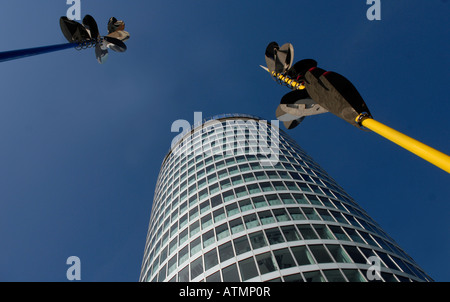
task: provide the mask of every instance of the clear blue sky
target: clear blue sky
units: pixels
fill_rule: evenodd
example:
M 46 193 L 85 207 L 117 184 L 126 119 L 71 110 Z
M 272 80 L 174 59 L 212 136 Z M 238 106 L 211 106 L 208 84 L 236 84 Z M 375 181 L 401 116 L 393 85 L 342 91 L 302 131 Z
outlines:
M 170 131 L 172 123 L 179 118 L 193 122 L 194 111 L 201 111 L 205 117 L 221 113 L 242 112 L 275 120 L 275 110 L 287 88 L 276 85 L 258 65 L 263 64 L 265 47 L 269 42 L 292 43 L 295 48 L 295 59 L 314 58 L 322 68 L 342 73 L 355 84 L 376 119 L 445 153 L 450 154 L 449 88 L 450 52 L 450 2 L 442 0 L 418 1 L 381 1 L 381 21 L 367 21 L 365 1 L 213 1 L 207 0 L 150 1 L 82 0 L 82 15 L 91 14 L 97 19 L 101 33 L 106 34 L 106 22 L 111 15 L 124 20 L 131 37 L 126 54 L 112 53 L 104 66 L 97 63 L 92 50 L 83 51 L 69 50 L 0 64 L 0 281 L 66 281 L 66 258 L 77 255 L 81 260 L 81 281 L 138 281 L 154 189 L 161 162 L 176 134 Z M 308 118 L 289 133 L 399 244 L 429 274 L 438 281 L 450 281 L 450 213 L 449 174 L 413 155 L 374 133 L 360 131 L 330 114 Z M 59 28 L 59 17 L 66 14 L 66 0 L 40 1 L 27 0 L 2 2 L 0 14 L 3 26 L 0 51 L 61 43 L 66 42 Z

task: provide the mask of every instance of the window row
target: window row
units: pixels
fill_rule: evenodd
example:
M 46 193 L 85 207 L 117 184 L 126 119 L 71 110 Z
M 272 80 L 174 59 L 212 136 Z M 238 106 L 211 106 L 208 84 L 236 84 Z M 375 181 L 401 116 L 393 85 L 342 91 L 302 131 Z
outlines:
M 191 237 L 196 235 L 200 230 L 207 230 L 211 225 L 219 223 L 226 218 L 230 219 L 229 224 L 233 234 L 239 230 L 244 229 L 244 224 L 247 229 L 257 226 L 278 222 L 297 220 L 314 220 L 330 222 L 339 222 L 358 227 L 360 226 L 354 217 L 335 211 L 330 211 L 326 209 L 317 209 L 309 207 L 299 208 L 301 207 L 293 207 L 273 209 L 268 209 L 233 219 L 233 217 L 242 211 L 242 214 L 252 209 L 267 205 L 263 197 L 252 204 L 249 199 L 238 203 L 233 203 L 223 208 L 220 208 L 211 213 L 206 214 L 200 219 L 195 219 L 199 214 L 191 212 L 189 228 L 184 228 L 188 223 L 187 214 L 181 218 L 171 227 L 170 232 L 166 232 L 162 238 L 163 246 L 167 240 L 180 232 L 189 233 Z
M 176 179 L 178 176 L 182 177 L 182 173 L 193 174 L 205 167 L 212 165 L 218 166 L 219 168 L 233 165 L 241 163 L 247 163 L 255 161 L 261 161 L 262 159 L 266 159 L 272 155 L 268 152 L 265 154 L 258 153 L 256 149 L 245 149 L 240 152 L 231 152 L 227 153 L 225 149 L 223 154 L 215 154 L 213 155 L 201 153 L 193 158 L 187 163 L 179 162 L 181 163 L 174 163 L 171 165 L 165 165 L 163 169 L 163 177 Z M 306 168 L 304 162 L 297 157 L 293 155 L 281 147 L 278 154 L 278 162 L 290 163 L 300 167 L 300 171 L 302 171 Z
M 182 173 L 180 178 L 176 178 L 168 182 L 164 185 L 160 186 L 157 196 L 155 196 L 156 200 L 164 200 L 168 197 L 173 196 L 187 188 L 189 188 L 189 194 L 198 189 L 195 186 L 196 184 L 199 190 L 205 185 L 214 183 L 222 179 L 231 177 L 250 171 L 262 171 L 266 170 L 266 173 L 262 172 L 257 173 L 261 179 L 292 179 L 304 182 L 306 181 L 324 186 L 326 182 L 322 181 L 318 178 L 307 174 L 286 164 L 280 163 L 270 169 L 282 169 L 277 171 L 269 171 L 257 162 L 243 163 L 229 167 L 224 168 L 224 160 L 215 165 L 213 164 L 199 171 L 195 174 L 188 175 L 187 172 Z M 249 173 L 245 177 L 249 177 L 253 174 Z
M 269 280 L 266 281 L 271 282 L 339 282 L 366 282 L 370 281 L 399 282 L 411 282 L 412 280 L 403 276 L 385 272 L 381 272 L 380 280 L 369 278 L 366 270 L 356 269 L 326 269 L 324 270 L 318 270 L 293 274 L 289 275 L 284 275 L 280 277 Z M 209 280 L 206 278 L 205 282 L 215 282 Z
M 197 203 L 206 200 L 208 203 L 208 198 L 212 200 L 216 203 L 226 202 L 249 195 L 260 194 L 264 194 L 276 191 L 295 191 L 309 193 L 314 193 L 307 196 L 311 203 L 321 206 L 336 208 L 346 211 L 348 210 L 338 202 L 331 202 L 328 198 L 312 195 L 317 194 L 326 195 L 333 198 L 331 191 L 325 188 L 310 184 L 293 181 L 264 181 L 272 173 L 256 172 L 239 175 L 221 180 L 208 186 L 200 182 L 196 188 L 190 188 L 185 190 L 174 198 L 167 198 L 168 203 L 163 212 L 163 207 L 155 208 L 152 216 L 159 219 L 152 224 L 157 225 L 164 220 L 169 214 L 174 215 L 178 215 L 177 211 L 172 209 L 179 207 L 181 214 L 189 207 L 193 206 Z M 355 212 L 361 216 L 366 216 L 360 211 L 355 208 Z M 256 180 L 263 180 L 260 182 L 248 183 Z M 244 183 L 246 184 L 239 187 L 234 187 Z M 223 193 L 217 194 L 219 192 Z
M 287 166 L 297 171 L 304 172 L 310 175 L 316 175 L 318 176 L 327 182 L 331 182 L 331 185 L 334 186 L 334 182 L 323 169 L 322 169 L 310 158 L 303 151 L 300 147 L 294 143 L 293 147 L 280 145 L 280 154 L 279 159 L 281 162 L 285 161 L 294 164 L 294 166 Z M 160 174 L 157 188 L 164 187 L 169 183 L 178 177 L 179 169 L 183 169 L 184 162 L 182 158 L 181 162 L 175 161 L 169 164 L 167 163 L 163 164 L 163 168 Z M 261 160 L 261 155 L 260 157 L 253 155 L 238 156 L 236 160 L 237 163 L 244 162 L 248 162 L 256 160 Z M 218 161 L 221 159 L 226 158 L 226 155 L 217 155 L 205 158 L 204 165 L 207 166 L 214 161 Z M 202 160 L 201 155 L 197 155 L 192 164 Z M 192 159 L 195 155 L 191 153 L 187 156 Z M 284 166 L 279 165 L 281 169 Z M 182 171 L 179 175 L 183 175 Z M 288 148 L 290 151 L 286 152 Z M 315 174 L 313 173 L 312 169 L 314 170 Z
M 184 211 L 188 206 L 192 206 L 200 199 L 202 200 L 222 190 L 228 189 L 245 182 L 250 182 L 255 180 L 262 180 L 272 178 L 276 174 L 283 178 L 283 171 L 269 171 L 261 172 L 247 173 L 243 175 L 236 175 L 228 179 L 221 180 L 206 187 L 206 179 L 198 185 L 194 184 L 179 194 L 172 198 L 172 195 L 165 197 L 167 202 L 161 203 L 156 202 L 152 211 L 152 216 L 150 225 L 151 231 L 155 228 L 160 226 L 162 222 L 166 223 L 167 217 L 174 208 L 175 210 L 170 215 L 179 215 L 175 208 L 180 206 L 180 211 Z M 336 192 L 331 192 L 328 188 L 320 187 L 315 185 L 289 181 L 268 181 L 260 184 L 250 183 L 247 186 L 233 189 L 223 193 L 228 201 L 234 198 L 238 198 L 250 194 L 263 193 L 270 190 L 287 190 L 308 192 L 325 195 L 331 198 L 336 198 L 344 200 L 343 196 Z M 338 201 L 331 202 L 327 197 L 311 197 L 311 202 L 318 205 L 324 205 L 328 207 L 337 208 L 343 211 L 347 211 L 355 215 L 361 216 L 370 221 L 371 219 L 355 202 L 347 200 L 348 203 L 345 208 L 342 203 Z M 288 172 L 294 178 L 298 173 Z
M 261 153 L 256 144 L 253 146 L 241 146 L 237 145 L 224 146 L 223 149 L 217 148 L 210 150 L 202 150 L 196 153 L 195 157 L 186 164 L 174 163 L 170 165 L 165 164 L 161 173 L 162 181 L 170 181 L 170 179 L 176 179 L 184 173 L 191 175 L 199 172 L 203 168 L 209 165 L 214 165 L 214 162 L 222 166 L 225 160 L 225 166 L 229 166 L 238 163 L 246 163 L 254 161 L 259 162 L 271 158 L 276 150 L 277 162 L 291 163 L 297 165 L 306 165 L 300 160 L 290 155 L 287 156 L 283 155 L 283 148 L 281 147 L 275 150 L 269 149 L 265 153 Z M 246 160 L 242 160 L 243 157 Z
M 296 193 L 292 194 L 287 193 L 285 194 L 272 194 L 244 199 L 238 202 L 229 204 L 210 213 L 203 214 L 223 202 L 222 197 L 213 198 L 202 203 L 198 206 L 192 208 L 179 218 L 176 211 L 173 213 L 172 217 L 168 217 L 164 223 L 164 227 L 160 227 L 157 232 L 151 232 L 149 235 L 149 241 L 155 241 L 155 238 L 160 238 L 164 232 L 163 238 L 169 238 L 181 230 L 188 224 L 195 229 L 200 226 L 204 229 L 213 223 L 225 218 L 241 213 L 268 206 L 286 205 L 291 206 L 296 204 L 307 205 L 322 205 L 331 206 L 325 200 L 331 201 L 327 199 L 312 195 Z M 289 209 L 289 214 L 292 219 L 299 220 L 299 219 L 320 220 L 343 223 L 366 229 L 384 237 L 384 233 L 376 227 L 362 219 L 337 211 L 318 208 L 308 208 L 302 209 Z M 343 211 L 347 210 L 338 202 L 332 201 L 337 208 Z M 278 220 L 283 216 L 279 214 L 287 211 L 280 208 L 277 212 Z M 390 244 L 386 248 L 387 250 L 400 252 Z M 198 217 L 202 219 L 197 223 Z M 318 203 L 320 199 L 323 203 Z
M 374 226 L 362 219 L 356 218 L 352 215 L 359 215 L 359 212 L 353 211 L 351 207 L 347 206 L 351 211 L 347 210 L 340 202 L 326 198 L 310 194 L 292 193 L 269 194 L 264 196 L 258 196 L 247 198 L 237 202 L 229 204 L 216 210 L 211 213 L 205 214 L 225 202 L 227 197 L 224 192 L 202 202 L 199 206 L 194 206 L 187 211 L 187 202 L 184 202 L 179 209 L 181 214 L 176 210 L 169 216 L 165 220 L 158 230 L 149 234 L 149 240 L 153 241 L 164 234 L 163 238 L 169 238 L 184 228 L 187 224 L 191 224 L 201 216 L 201 221 L 196 223 L 201 226 L 203 230 L 214 222 L 217 222 L 224 218 L 260 208 L 271 206 L 285 205 L 290 206 L 298 204 L 303 205 L 314 205 L 323 206 L 351 213 L 351 215 L 334 210 L 317 208 L 289 209 L 289 214 L 292 219 L 297 220 L 305 219 L 312 220 L 320 220 L 343 223 L 363 228 L 378 234 L 383 237 L 383 233 Z M 279 213 L 287 212 L 283 209 L 277 210 L 278 219 L 282 217 Z
M 178 152 L 172 152 L 166 157 L 165 164 L 170 167 L 174 167 L 175 163 L 183 165 L 183 164 L 192 165 L 194 161 L 196 162 L 200 160 L 205 159 L 210 156 L 205 152 L 200 153 L 193 152 L 192 147 L 211 146 L 210 142 L 213 141 L 215 146 L 221 143 L 226 143 L 226 141 L 220 141 L 214 140 L 215 137 L 211 137 L 213 139 L 207 138 L 207 144 L 202 144 L 198 143 L 198 145 L 190 143 L 188 140 L 185 140 L 176 151 Z M 287 142 L 286 137 L 280 136 L 279 144 L 280 150 L 284 154 L 291 156 L 295 156 L 301 160 L 301 161 L 312 162 L 312 159 L 308 157 L 302 149 L 294 142 Z M 240 138 L 229 136 L 229 142 L 236 143 L 234 142 L 241 143 L 246 142 Z M 258 137 L 254 137 L 246 139 L 253 144 L 259 142 L 254 139 Z M 189 150 L 185 148 L 187 147 L 191 147 Z M 184 150 L 182 145 L 183 145 L 185 144 Z M 298 156 L 301 155 L 302 157 Z
M 277 244 L 302 240 L 312 240 L 316 239 L 345 241 L 371 245 L 375 247 L 384 247 L 385 243 L 382 239 L 362 231 L 358 231 L 354 229 L 335 225 L 313 224 L 299 224 L 271 228 L 249 234 L 247 239 L 247 235 L 234 240 L 236 256 L 247 251 L 269 246 L 273 246 Z M 250 230 L 259 225 L 267 218 L 266 211 L 244 217 L 243 221 L 239 218 L 214 228 L 192 240 L 190 243 L 179 249 L 188 239 L 188 230 L 185 230 L 179 237 L 175 237 L 155 258 L 152 265 L 154 270 L 158 268 L 159 259 L 162 263 L 168 257 L 177 257 L 177 253 L 173 254 L 178 250 L 178 265 L 182 265 L 186 261 L 197 253 L 205 249 L 224 238 L 230 238 L 230 234 L 237 234 L 246 229 Z M 228 242 L 220 246 L 228 246 L 232 243 Z M 148 263 L 152 263 L 153 258 L 151 255 Z M 153 253 L 158 254 L 159 250 L 158 247 Z
M 252 249 L 246 235 L 233 241 L 228 242 L 201 255 L 187 265 L 183 264 L 189 259 L 186 255 L 179 255 L 182 259 L 173 256 L 159 271 L 153 278 L 152 281 L 163 281 L 173 273 L 180 269 L 175 277 L 179 276 L 176 281 L 183 282 L 192 281 L 200 275 L 214 269 L 220 264 L 222 268 L 214 273 L 206 276 L 206 281 L 241 282 L 279 270 L 316 264 L 335 263 L 353 263 L 370 265 L 374 264 L 368 259 L 374 256 L 378 259 L 381 267 L 400 271 L 420 279 L 426 280 L 424 276 L 411 265 L 396 257 L 379 251 L 350 245 L 330 244 L 318 244 L 286 247 L 272 250 L 238 261 L 235 257 Z M 365 281 L 365 278 L 357 279 L 348 277 L 339 279 L 338 274 L 333 276 L 332 281 Z M 397 281 L 394 279 L 388 278 L 389 274 L 384 276 L 385 281 Z M 312 281 L 309 277 L 305 275 L 305 280 Z
M 208 171 L 213 167 L 219 169 L 223 167 L 241 163 L 249 163 L 253 161 L 261 161 L 262 159 L 266 159 L 266 156 L 261 155 L 246 154 L 235 156 L 219 155 L 209 156 L 202 160 L 203 155 L 198 155 L 190 161 L 191 165 L 187 165 L 182 162 L 170 165 L 164 165 L 159 177 L 158 188 L 162 188 L 173 182 L 181 180 L 182 181 L 187 177 L 194 174 L 203 173 L 207 171 L 201 171 L 205 166 Z M 308 168 L 303 160 L 296 154 L 283 155 L 283 148 L 281 147 L 278 159 L 279 163 L 274 167 L 308 173 L 308 174 L 315 177 L 311 169 Z M 314 164 L 314 166 L 318 176 L 327 182 L 334 182 L 321 168 Z M 198 169 L 196 172 L 194 168 Z M 261 164 L 257 162 L 255 164 Z
M 150 257 L 150 263 L 154 255 L 163 259 L 171 255 L 186 242 L 193 240 L 185 249 L 190 249 L 191 256 L 197 252 L 223 239 L 228 238 L 245 230 L 250 230 L 256 227 L 273 223 L 276 221 L 286 221 L 290 219 L 305 219 L 304 214 L 297 208 L 288 209 L 289 214 L 283 209 L 267 210 L 237 218 L 219 225 L 205 232 L 201 236 L 197 236 L 200 231 L 200 224 L 196 222 L 176 236 L 166 245 L 168 241 L 168 237 L 164 237 L 155 244 L 155 248 Z M 382 247 L 386 245 L 381 238 L 374 237 L 365 232 L 346 227 L 342 227 L 335 225 L 313 224 L 299 224 L 295 226 L 293 225 L 272 228 L 264 230 L 261 234 L 265 234 L 261 240 L 261 246 L 255 246 L 253 249 L 270 245 L 292 241 L 321 239 L 351 241 L 364 244 L 366 243 L 376 247 Z M 306 215 L 313 215 L 318 219 L 317 213 L 306 211 Z M 203 229 L 207 228 L 213 221 L 202 221 L 207 224 L 206 227 L 202 224 Z M 311 208 L 305 210 L 315 210 Z M 303 215 L 298 218 L 297 215 Z M 160 255 L 157 254 L 161 251 Z

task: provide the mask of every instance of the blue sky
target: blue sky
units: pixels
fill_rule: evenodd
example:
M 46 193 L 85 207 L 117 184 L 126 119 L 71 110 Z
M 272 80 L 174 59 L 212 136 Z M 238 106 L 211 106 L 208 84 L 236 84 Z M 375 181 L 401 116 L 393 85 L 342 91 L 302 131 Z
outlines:
M 260 116 L 268 120 L 275 119 L 275 110 L 287 88 L 276 85 L 258 65 L 264 64 L 264 49 L 269 42 L 292 43 L 295 48 L 295 59 L 314 58 L 322 68 L 339 72 L 352 81 L 366 101 L 375 119 L 450 155 L 450 134 L 448 85 L 450 62 L 450 2 L 442 0 L 381 1 L 381 21 L 367 21 L 365 1 L 216 1 L 204 0 L 150 1 L 82 0 L 82 15 L 91 14 L 97 19 L 101 33 L 105 34 L 107 21 L 112 16 L 123 19 L 131 36 L 126 54 L 111 53 L 105 65 L 98 65 L 92 50 L 68 50 L 0 64 L 0 139 L 0 281 L 66 281 L 67 258 L 75 255 L 81 259 L 81 281 L 138 281 L 155 185 L 161 163 L 175 135 L 170 129 L 174 120 L 183 119 L 193 122 L 195 111 L 201 111 L 205 117 L 217 114 L 241 112 Z M 307 118 L 298 128 L 288 132 L 399 244 L 436 281 L 450 281 L 450 221 L 449 174 L 375 134 L 361 131 L 330 114 Z M 1 51 L 62 43 L 66 42 L 59 28 L 59 19 L 69 7 L 64 1 L 27 1 L 2 2 L 0 17 L 3 25 Z

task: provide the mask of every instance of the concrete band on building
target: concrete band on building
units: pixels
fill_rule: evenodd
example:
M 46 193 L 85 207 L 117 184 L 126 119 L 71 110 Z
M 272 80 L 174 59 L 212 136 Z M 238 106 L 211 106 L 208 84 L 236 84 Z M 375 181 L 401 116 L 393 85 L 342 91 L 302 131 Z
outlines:
M 183 134 L 164 159 L 157 181 L 141 270 L 140 282 L 186 281 L 227 282 L 254 281 L 347 281 L 351 282 L 380 281 L 392 282 L 415 281 L 434 281 L 398 245 L 336 182 L 281 129 L 254 116 L 235 114 L 214 117 L 192 127 L 190 131 Z M 259 148 L 261 134 L 249 130 L 249 125 L 263 123 L 269 127 L 262 127 L 267 138 L 277 137 L 276 148 L 265 145 L 265 150 L 278 153 L 274 157 Z M 235 128 L 231 131 L 216 131 L 230 126 L 230 120 Z M 271 165 L 261 163 L 270 159 L 276 161 Z M 214 122 L 218 128 L 203 127 Z

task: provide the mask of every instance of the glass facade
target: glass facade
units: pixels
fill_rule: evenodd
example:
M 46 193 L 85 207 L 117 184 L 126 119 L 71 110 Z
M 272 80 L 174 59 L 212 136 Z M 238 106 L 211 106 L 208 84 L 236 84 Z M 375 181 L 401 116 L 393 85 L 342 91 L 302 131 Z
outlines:
M 262 164 L 262 160 L 269 158 L 257 146 L 262 143 L 254 132 L 248 131 L 249 121 L 260 122 L 259 118 L 247 115 L 222 115 L 193 126 L 191 130 L 183 134 L 164 159 L 156 187 L 140 276 L 140 282 L 185 281 L 227 282 L 232 281 L 283 281 L 287 282 L 304 281 L 330 282 L 337 281 L 359 282 L 370 281 L 433 281 L 326 172 L 322 169 L 283 131 L 275 126 L 267 127 L 267 135 L 277 135 L 277 161 L 270 165 Z M 219 132 L 206 126 L 212 122 L 225 128 L 231 119 L 234 125 L 233 131 Z

